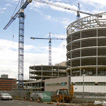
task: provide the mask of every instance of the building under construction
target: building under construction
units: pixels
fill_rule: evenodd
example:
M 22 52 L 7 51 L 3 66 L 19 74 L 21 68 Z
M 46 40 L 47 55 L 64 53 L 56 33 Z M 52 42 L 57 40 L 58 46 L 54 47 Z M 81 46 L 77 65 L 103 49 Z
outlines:
M 66 66 L 56 65 L 35 65 L 37 66 L 33 65 L 35 66 L 30 66 L 29 69 L 29 79 L 31 79 L 27 82 L 24 82 L 24 89 L 27 91 L 45 91 L 44 87 L 45 89 L 45 80 L 48 79 L 52 79 L 62 77 L 66 77 L 67 75 L 66 70 Z
M 52 78 L 65 77 L 66 76 L 66 72 L 65 69 L 66 71 L 66 66 L 61 66 L 57 65 L 59 66 L 55 66 L 51 65 L 52 66 L 46 65 L 41 65 L 37 66 L 30 66 L 29 69 L 29 76 L 30 80 L 38 80 L 42 79 L 43 80 Z
M 102 93 L 106 93 L 106 54 L 106 12 L 95 15 L 89 16 L 79 19 L 76 21 L 70 24 L 67 28 L 67 61 L 68 69 L 66 69 L 70 72 L 71 76 L 71 82 L 73 82 L 75 90 L 75 92 L 85 92 Z

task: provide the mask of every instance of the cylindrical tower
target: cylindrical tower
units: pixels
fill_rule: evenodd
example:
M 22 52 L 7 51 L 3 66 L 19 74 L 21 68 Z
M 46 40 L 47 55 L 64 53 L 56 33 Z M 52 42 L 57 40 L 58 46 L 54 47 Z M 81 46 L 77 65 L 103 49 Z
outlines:
M 101 13 L 94 16 L 90 16 L 83 18 L 80 19 L 70 24 L 67 28 L 67 64 L 69 69 L 71 70 L 70 73 L 73 76 L 82 76 L 82 74 L 86 73 L 86 75 L 91 76 L 101 76 L 106 75 L 106 13 Z
M 74 88 L 74 94 L 79 95 L 84 97 L 86 94 L 86 98 L 89 95 L 88 99 L 89 98 L 95 98 L 94 95 L 95 95 L 100 98 L 105 98 L 106 94 L 106 12 L 103 13 L 100 13 L 96 15 L 89 16 L 79 19 L 76 21 L 70 24 L 67 28 L 67 63 L 68 69 L 66 69 L 70 72 L 71 78 L 70 80 L 72 84 L 73 82 Z

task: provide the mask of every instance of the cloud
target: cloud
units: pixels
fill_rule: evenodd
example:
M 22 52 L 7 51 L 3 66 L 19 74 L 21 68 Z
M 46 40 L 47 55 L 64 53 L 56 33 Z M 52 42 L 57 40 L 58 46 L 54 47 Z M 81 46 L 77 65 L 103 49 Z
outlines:
M 0 13 L 4 13 L 7 9 L 8 7 L 12 7 L 12 5 L 10 4 L 6 4 L 6 5 L 0 8 Z
M 7 0 L 5 1 L 12 2 L 18 2 L 20 0 Z
M 105 6 L 106 4 L 106 0 L 78 0 L 84 3 L 86 3 L 92 5 L 97 4 Z
M 66 41 L 64 39 L 64 42 L 63 40 L 57 48 L 56 47 L 54 48 L 53 46 L 52 51 L 52 55 L 53 59 L 52 57 L 53 63 L 53 64 L 58 63 L 65 61 L 66 61 Z
M 30 7 L 32 8 L 29 9 L 33 10 L 32 9 L 37 12 L 43 17 L 44 17 L 44 19 L 54 22 L 61 24 L 64 28 L 66 28 L 72 20 L 71 19 L 66 17 L 67 18 L 60 18 L 54 17 L 50 15 L 45 14 L 41 11 L 38 9 Z
M 6 10 L 8 8 L 1 8 L 1 10 Z
M 105 0 L 79 0 L 79 2 L 81 2 L 82 7 L 81 8 L 83 8 L 84 10 L 83 11 L 85 11 L 85 12 L 88 11 L 88 12 L 93 14 L 93 13 L 98 13 L 98 12 L 100 13 L 100 12 L 106 11 L 104 9 L 106 7 L 106 1 Z M 85 6 L 85 5 L 87 5 Z M 91 11 L 91 10 L 93 10 Z M 87 7 L 87 8 L 86 8 Z M 85 8 L 85 9 L 84 8 Z
M 2 8 L 0 8 L 0 13 L 4 13 L 5 9 L 6 10 L 8 9 L 4 7 Z
M 12 7 L 12 5 L 10 4 L 6 4 L 6 7 Z
M 13 42 L 8 40 L 0 39 L 0 75 L 4 74 L 8 74 L 10 78 L 18 78 L 18 44 L 17 42 Z M 36 48 L 32 45 L 25 45 L 24 60 L 24 79 L 28 79 L 29 77 L 29 66 L 36 65 L 48 65 L 48 52 L 45 52 L 46 51 L 48 51 L 48 47 L 36 47 Z M 59 62 L 67 60 L 65 58 L 66 54 L 65 53 L 62 45 L 64 44 L 62 43 L 56 47 L 53 47 L 52 52 L 53 57 L 52 61 L 53 59 L 53 64 L 59 63 Z M 35 49 L 40 52 L 38 52 L 34 53 Z M 46 50 L 45 51 L 44 50 L 44 53 L 42 49 Z
M 65 40 L 66 36 L 67 35 L 61 34 L 52 34 L 50 35 L 54 38 L 64 38 Z

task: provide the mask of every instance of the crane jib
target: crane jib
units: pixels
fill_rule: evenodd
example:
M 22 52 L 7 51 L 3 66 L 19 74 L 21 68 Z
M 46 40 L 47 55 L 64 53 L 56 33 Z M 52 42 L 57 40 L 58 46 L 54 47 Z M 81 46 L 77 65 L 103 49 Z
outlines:
M 21 7 L 16 13 L 9 21 L 7 24 L 3 29 L 6 30 L 11 24 L 19 15 L 20 14 L 22 15 L 20 16 L 24 16 L 20 13 L 20 10 L 24 10 L 27 6 L 28 4 L 32 2 L 32 0 L 26 0 L 25 2 Z
M 32 0 L 26 0 L 25 2 L 21 7 L 21 9 L 25 9 L 26 8 L 28 4 L 32 2 Z

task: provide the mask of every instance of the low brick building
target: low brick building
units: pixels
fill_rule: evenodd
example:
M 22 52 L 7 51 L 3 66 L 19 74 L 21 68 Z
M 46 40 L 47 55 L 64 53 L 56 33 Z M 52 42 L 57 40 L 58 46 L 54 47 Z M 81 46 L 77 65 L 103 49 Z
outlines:
M 16 79 L 8 78 L 0 78 L 0 91 L 8 91 L 12 90 L 16 88 Z

